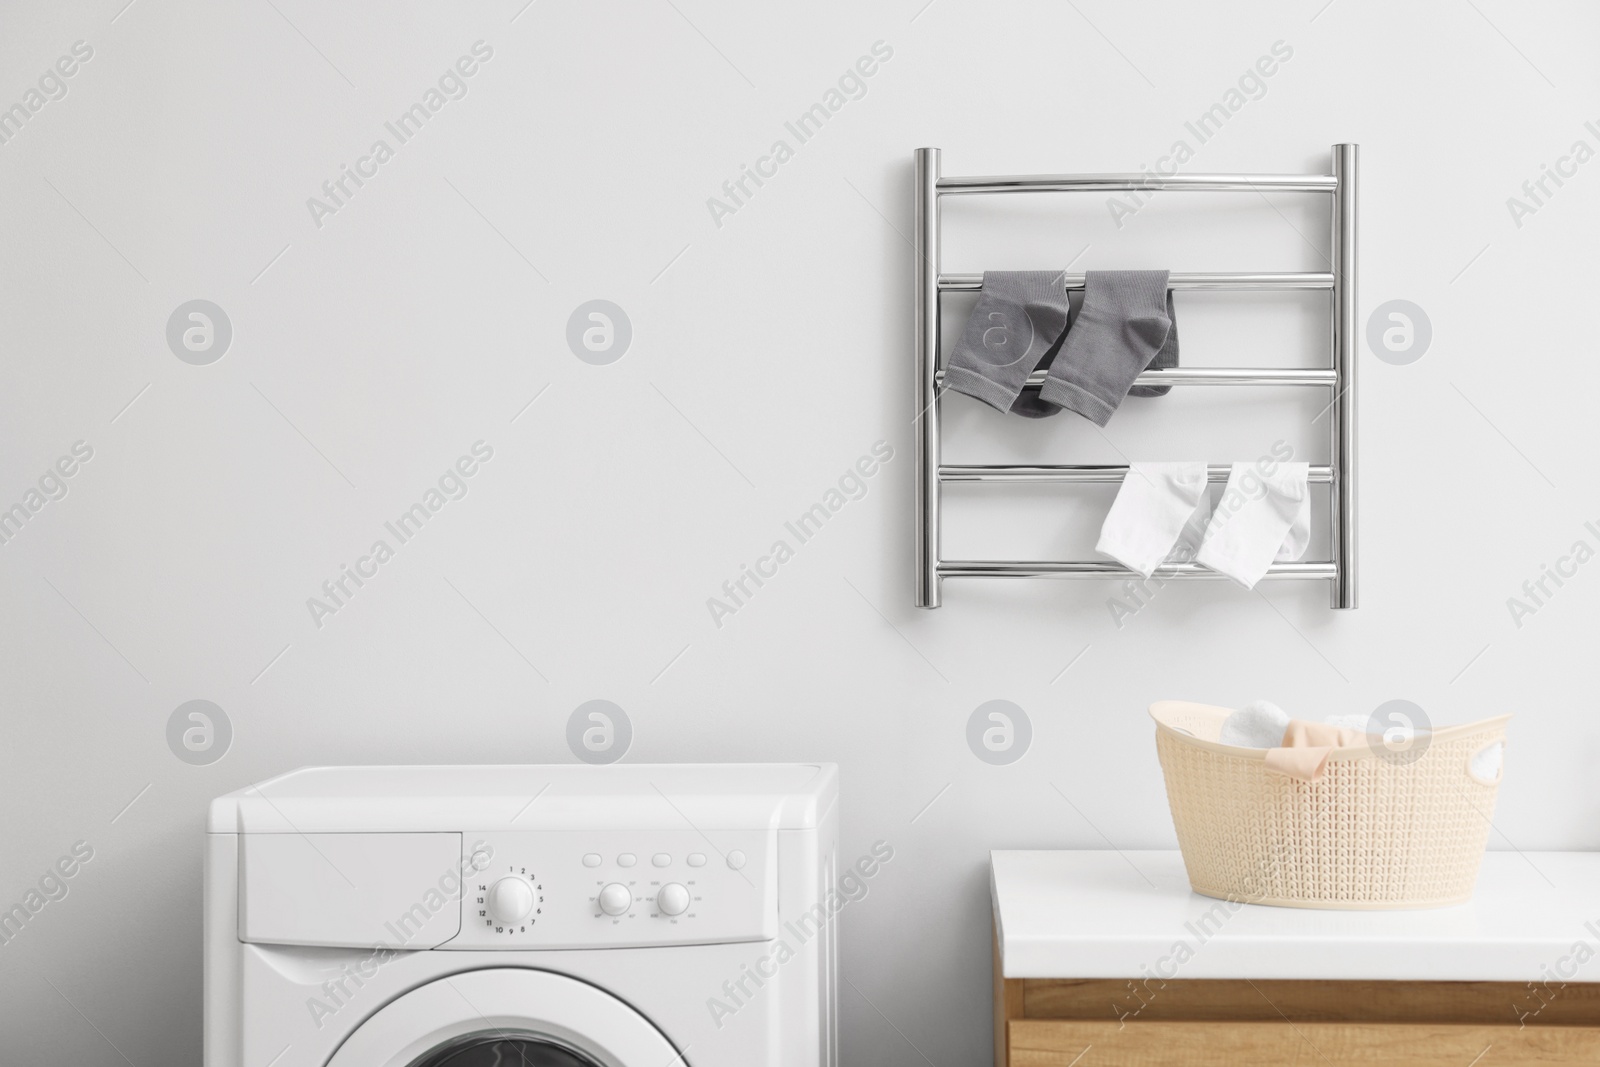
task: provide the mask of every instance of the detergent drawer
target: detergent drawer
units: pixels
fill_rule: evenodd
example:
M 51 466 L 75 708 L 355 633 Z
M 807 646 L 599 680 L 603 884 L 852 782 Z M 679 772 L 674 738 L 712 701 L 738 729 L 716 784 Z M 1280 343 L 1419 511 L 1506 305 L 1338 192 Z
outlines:
M 247 833 L 240 836 L 239 937 L 243 942 L 307 946 L 430 949 L 454 937 L 460 929 L 461 835 L 457 833 Z

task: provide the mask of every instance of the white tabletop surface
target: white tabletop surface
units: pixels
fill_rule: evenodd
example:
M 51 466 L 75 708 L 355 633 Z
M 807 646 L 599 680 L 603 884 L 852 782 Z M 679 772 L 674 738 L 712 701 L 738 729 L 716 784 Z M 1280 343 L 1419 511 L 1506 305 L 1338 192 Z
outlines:
M 1537 980 L 1600 981 L 1600 853 L 1487 853 L 1471 903 L 1445 909 L 1398 911 L 1334 911 L 1231 904 L 1191 892 L 1178 851 L 993 851 L 991 889 L 1005 978 L 1075 978 L 1316 979 L 1531 981 Z

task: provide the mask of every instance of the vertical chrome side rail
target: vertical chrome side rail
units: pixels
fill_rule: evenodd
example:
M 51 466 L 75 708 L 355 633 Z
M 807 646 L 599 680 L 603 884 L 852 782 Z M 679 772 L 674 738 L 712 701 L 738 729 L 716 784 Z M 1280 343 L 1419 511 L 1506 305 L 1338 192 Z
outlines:
M 1358 338 L 1358 145 L 1342 144 L 1333 147 L 1332 172 L 1338 183 L 1333 197 L 1331 254 L 1334 279 L 1332 301 L 1332 364 L 1336 374 L 1335 394 L 1331 410 L 1331 464 L 1334 470 L 1331 502 L 1332 556 L 1337 568 L 1332 591 L 1332 608 L 1353 609 L 1357 607 L 1358 482 L 1357 413 Z
M 939 554 L 940 544 L 940 412 L 935 375 L 939 365 L 940 301 L 938 282 L 940 259 L 940 216 L 939 201 L 940 149 L 920 148 L 915 151 L 914 232 L 915 323 L 914 328 L 916 396 L 916 490 L 915 494 L 916 578 L 915 606 L 936 609 L 940 604 Z

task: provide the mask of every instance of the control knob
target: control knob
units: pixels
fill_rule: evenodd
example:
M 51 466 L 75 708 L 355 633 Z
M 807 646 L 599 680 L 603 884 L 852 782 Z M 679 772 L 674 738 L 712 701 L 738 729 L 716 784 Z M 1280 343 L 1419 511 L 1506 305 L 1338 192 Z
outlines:
M 618 883 L 609 883 L 599 893 L 598 900 L 601 911 L 605 914 L 613 917 L 622 915 L 628 911 L 632 904 L 632 898 L 630 890 L 625 886 Z
M 656 902 L 658 909 L 663 915 L 676 916 L 683 914 L 688 908 L 691 902 L 690 893 L 684 885 L 677 883 L 669 883 L 659 889 L 656 896 Z
M 493 918 L 506 925 L 518 923 L 532 912 L 535 902 L 533 889 L 526 880 L 515 876 L 507 876 L 496 881 L 489 890 L 487 901 L 487 909 Z

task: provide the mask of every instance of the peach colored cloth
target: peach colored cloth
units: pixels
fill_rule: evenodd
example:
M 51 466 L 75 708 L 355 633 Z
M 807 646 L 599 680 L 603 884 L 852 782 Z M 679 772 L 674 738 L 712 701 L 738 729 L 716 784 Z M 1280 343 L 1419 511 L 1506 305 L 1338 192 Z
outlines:
M 1368 745 L 1368 735 L 1362 732 L 1320 723 L 1292 719 L 1284 733 L 1281 747 L 1268 750 L 1265 759 L 1266 768 L 1272 772 L 1305 781 L 1314 781 L 1322 776 L 1329 756 L 1334 748 Z

